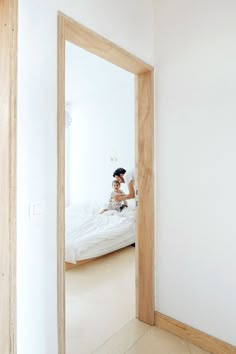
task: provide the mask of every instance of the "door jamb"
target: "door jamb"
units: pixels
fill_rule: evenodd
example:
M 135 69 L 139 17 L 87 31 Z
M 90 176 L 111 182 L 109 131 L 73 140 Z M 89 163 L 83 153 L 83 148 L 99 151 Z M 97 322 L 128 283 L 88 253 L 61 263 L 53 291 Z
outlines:
M 17 81 L 17 56 L 18 0 L 2 0 L 0 3 L 0 41 L 1 45 L 0 58 L 0 92 L 1 96 L 0 103 L 0 189 L 1 200 L 0 209 L 0 301 L 1 305 L 0 322 L 0 353 L 16 354 L 16 103 Z

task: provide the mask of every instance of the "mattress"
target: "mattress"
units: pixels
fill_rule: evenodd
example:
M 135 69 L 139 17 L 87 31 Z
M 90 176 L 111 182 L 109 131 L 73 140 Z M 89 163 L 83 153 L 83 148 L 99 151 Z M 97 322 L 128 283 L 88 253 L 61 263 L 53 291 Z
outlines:
M 112 211 L 108 211 L 102 214 L 99 214 L 100 209 L 96 206 L 71 206 L 66 208 L 65 237 L 65 258 L 66 262 L 73 263 L 77 261 L 101 256 L 129 245 L 135 242 L 135 212 L 134 208 L 125 208 L 122 212 Z

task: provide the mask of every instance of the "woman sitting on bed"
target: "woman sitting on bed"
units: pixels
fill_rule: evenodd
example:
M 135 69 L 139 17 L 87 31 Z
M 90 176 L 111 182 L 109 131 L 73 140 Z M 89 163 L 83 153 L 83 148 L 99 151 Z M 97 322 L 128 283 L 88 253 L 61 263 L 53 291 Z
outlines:
M 109 210 L 123 211 L 123 208 L 128 207 L 126 199 L 125 201 L 115 201 L 114 196 L 117 195 L 125 195 L 125 193 L 121 190 L 120 189 L 120 182 L 116 180 L 115 179 L 112 183 L 112 186 L 113 190 L 111 193 L 109 201 L 108 206 L 107 208 L 102 210 L 100 213 L 101 214 Z

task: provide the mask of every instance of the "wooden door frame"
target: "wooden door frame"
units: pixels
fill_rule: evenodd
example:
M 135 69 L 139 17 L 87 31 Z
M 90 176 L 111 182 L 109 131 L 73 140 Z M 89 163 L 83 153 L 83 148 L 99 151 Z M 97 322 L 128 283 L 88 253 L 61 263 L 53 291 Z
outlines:
M 58 197 L 57 208 L 58 260 L 58 338 L 59 354 L 65 354 L 65 41 L 68 41 L 136 75 L 136 121 L 135 125 L 136 141 L 136 179 L 138 187 L 139 206 L 136 210 L 136 300 L 137 318 L 149 324 L 154 325 L 154 202 L 154 144 L 153 83 L 153 67 L 149 65 L 106 39 L 63 14 L 59 12 L 58 17 L 58 134 L 57 138 L 58 146 L 57 164 L 58 168 L 57 181 L 57 189 Z
M 0 319 L 0 353 L 16 354 L 16 99 L 17 77 L 17 28 L 18 4 L 17 0 L 0 0 L 0 41 L 1 45 L 0 56 L 0 135 L 0 194 L 1 198 L 0 209 L 0 302 L 1 306 Z

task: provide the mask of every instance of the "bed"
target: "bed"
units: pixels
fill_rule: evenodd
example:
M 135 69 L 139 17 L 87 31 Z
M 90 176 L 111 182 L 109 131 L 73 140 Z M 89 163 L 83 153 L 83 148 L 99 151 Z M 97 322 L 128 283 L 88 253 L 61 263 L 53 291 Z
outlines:
M 66 269 L 73 267 L 72 265 L 80 264 L 92 259 L 99 257 L 130 245 L 135 242 L 135 212 L 134 207 L 130 206 L 121 212 L 113 211 L 108 211 L 100 215 L 98 211 L 102 209 L 97 206 L 84 205 L 82 206 L 71 206 L 66 208 L 65 239 L 65 253 Z

